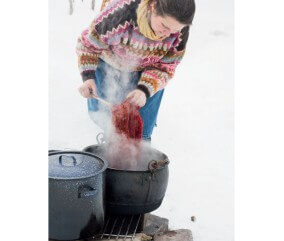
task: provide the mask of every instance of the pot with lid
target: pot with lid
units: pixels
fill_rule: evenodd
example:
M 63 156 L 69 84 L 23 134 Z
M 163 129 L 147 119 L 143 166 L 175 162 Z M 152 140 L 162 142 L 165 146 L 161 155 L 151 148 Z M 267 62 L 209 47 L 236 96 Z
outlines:
M 102 228 L 104 223 L 105 209 L 104 205 L 105 187 L 105 171 L 107 167 L 107 162 L 101 158 L 93 154 L 77 151 L 50 151 L 49 154 L 49 239 L 60 240 L 68 240 L 83 239 L 91 237 L 97 234 Z

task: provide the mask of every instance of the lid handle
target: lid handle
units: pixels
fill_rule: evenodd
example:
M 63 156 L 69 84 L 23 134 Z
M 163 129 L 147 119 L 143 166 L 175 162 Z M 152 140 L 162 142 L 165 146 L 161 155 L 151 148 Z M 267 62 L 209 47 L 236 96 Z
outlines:
M 78 164 L 76 158 L 74 156 L 62 155 L 60 156 L 59 157 L 59 161 L 60 165 L 65 166 L 76 166 Z

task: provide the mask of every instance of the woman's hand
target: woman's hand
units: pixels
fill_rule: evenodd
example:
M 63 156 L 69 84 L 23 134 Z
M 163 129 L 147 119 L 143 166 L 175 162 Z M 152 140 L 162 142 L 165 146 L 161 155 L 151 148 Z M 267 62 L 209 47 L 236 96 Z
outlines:
M 97 96 L 96 86 L 94 81 L 93 79 L 89 79 L 87 80 L 79 87 L 79 91 L 82 96 L 86 98 L 92 98 L 92 94 L 93 96 Z
M 131 102 L 130 103 L 140 107 L 140 108 L 144 106 L 146 104 L 146 100 L 147 100 L 146 96 L 144 92 L 138 89 L 136 89 L 132 91 L 127 95 L 127 99 Z

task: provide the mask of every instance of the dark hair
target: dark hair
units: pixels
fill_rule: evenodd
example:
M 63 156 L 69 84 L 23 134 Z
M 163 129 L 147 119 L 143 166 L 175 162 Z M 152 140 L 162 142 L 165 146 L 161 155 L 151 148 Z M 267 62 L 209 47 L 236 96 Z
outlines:
M 193 19 L 195 11 L 195 4 L 194 0 L 150 0 L 150 3 L 154 1 L 156 11 L 159 16 L 164 16 L 166 15 L 174 18 L 179 22 L 183 24 L 190 25 L 192 24 Z

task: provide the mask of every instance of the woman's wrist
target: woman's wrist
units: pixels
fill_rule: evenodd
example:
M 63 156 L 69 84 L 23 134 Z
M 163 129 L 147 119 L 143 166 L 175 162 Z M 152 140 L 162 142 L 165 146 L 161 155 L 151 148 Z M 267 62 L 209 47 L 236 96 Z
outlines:
M 88 70 L 81 73 L 81 74 L 83 82 L 84 82 L 89 79 L 94 79 L 94 75 L 95 71 L 93 70 Z
M 140 85 L 137 85 L 136 89 L 138 89 L 142 91 L 142 93 L 143 91 L 147 99 L 150 97 L 150 93 L 147 87 L 143 85 L 139 84 Z

